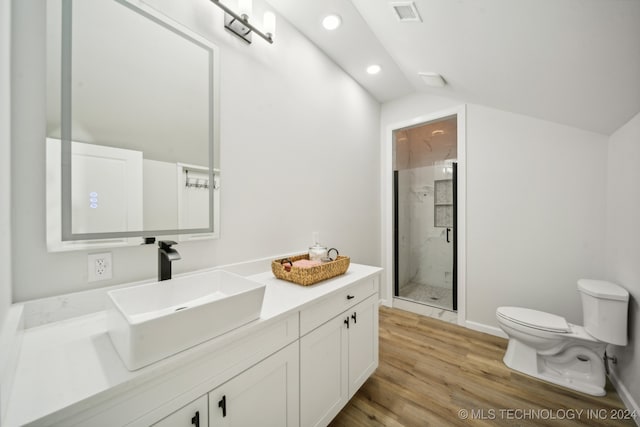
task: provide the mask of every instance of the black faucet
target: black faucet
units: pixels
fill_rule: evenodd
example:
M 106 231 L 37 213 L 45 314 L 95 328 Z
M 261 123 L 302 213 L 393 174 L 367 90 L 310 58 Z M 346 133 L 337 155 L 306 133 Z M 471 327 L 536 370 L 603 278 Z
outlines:
M 171 266 L 173 261 L 180 260 L 181 257 L 177 250 L 174 249 L 170 246 L 178 244 L 173 241 L 158 241 L 159 248 L 158 251 L 158 281 L 170 280 L 172 273 Z

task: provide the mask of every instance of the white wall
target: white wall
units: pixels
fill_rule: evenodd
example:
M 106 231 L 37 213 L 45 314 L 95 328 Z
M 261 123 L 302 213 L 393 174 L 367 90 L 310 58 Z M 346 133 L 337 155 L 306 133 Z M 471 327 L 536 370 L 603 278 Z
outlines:
M 11 152 L 10 143 L 11 139 L 10 126 L 11 91 L 10 80 L 10 32 L 11 0 L 0 0 L 0 95 L 0 143 L 0 332 L 8 309 L 11 302 L 11 236 L 10 212 Z
M 14 334 L 10 327 L 12 323 L 8 318 L 9 307 L 12 301 L 11 274 L 11 217 L 10 213 L 11 151 L 10 112 L 11 102 L 10 67 L 10 30 L 11 0 L 0 0 L 0 421 L 3 417 L 8 399 L 12 375 L 11 370 L 11 352 L 5 349 L 8 343 L 12 342 L 8 337 Z
M 379 155 L 378 151 L 380 106 L 372 97 L 283 19 L 279 19 L 275 43 L 271 45 L 256 37 L 250 46 L 223 30 L 223 12 L 209 2 L 154 0 L 148 2 L 219 46 L 221 59 L 221 182 L 222 186 L 221 239 L 214 241 L 185 242 L 177 246 L 183 258 L 173 265 L 176 273 L 307 249 L 313 231 L 320 231 L 323 242 L 352 257 L 353 262 L 380 265 Z M 156 272 L 156 246 L 112 249 L 114 280 L 87 284 L 87 252 L 48 254 L 45 247 L 44 144 L 45 109 L 44 104 L 44 14 L 39 0 L 16 1 L 14 18 L 28 17 L 34 22 L 18 26 L 18 54 L 13 65 L 15 94 L 12 121 L 15 134 L 12 157 L 12 202 L 15 219 L 13 249 L 14 300 L 20 301 L 116 283 L 155 277 Z M 264 3 L 254 2 L 255 15 L 261 16 Z
M 581 309 L 575 282 L 582 277 L 600 278 L 604 276 L 605 161 L 607 148 L 605 136 L 529 117 L 497 110 L 479 105 L 468 105 L 466 131 L 467 199 L 466 219 L 467 223 L 466 320 L 497 328 L 495 309 L 502 305 L 519 305 L 564 315 L 571 322 L 581 322 Z M 383 105 L 381 127 L 429 114 L 461 104 L 458 100 L 420 95 L 413 96 Z
M 571 323 L 582 323 L 582 311 L 576 283 L 579 278 L 602 278 L 604 274 L 604 241 L 606 136 L 520 115 L 508 113 L 472 104 L 468 109 L 467 125 L 467 320 L 496 326 L 495 309 L 502 305 L 518 305 L 562 315 Z
M 640 328 L 640 186 L 640 119 L 640 113 L 629 122 L 614 133 L 609 139 L 607 177 L 606 252 L 606 267 L 608 279 L 625 287 L 631 295 L 629 306 L 629 343 L 625 348 L 609 346 L 609 351 L 618 357 L 618 365 L 613 367 L 617 376 L 627 389 L 637 409 L 640 403 Z

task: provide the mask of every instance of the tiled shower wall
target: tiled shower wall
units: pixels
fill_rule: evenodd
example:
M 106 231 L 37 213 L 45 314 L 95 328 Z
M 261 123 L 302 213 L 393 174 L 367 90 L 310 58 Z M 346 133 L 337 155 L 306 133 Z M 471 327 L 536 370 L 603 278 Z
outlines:
M 412 282 L 434 286 L 452 288 L 452 276 L 453 252 L 452 243 L 446 243 L 446 228 L 434 227 L 434 179 L 443 179 L 437 166 L 428 166 L 398 171 L 398 184 L 399 254 L 398 259 L 400 292 L 402 296 L 402 288 Z

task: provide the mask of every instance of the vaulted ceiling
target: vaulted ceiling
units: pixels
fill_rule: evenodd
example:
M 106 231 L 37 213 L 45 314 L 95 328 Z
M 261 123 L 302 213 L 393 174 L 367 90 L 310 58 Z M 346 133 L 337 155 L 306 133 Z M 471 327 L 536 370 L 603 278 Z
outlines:
M 295 26 L 382 103 L 416 92 L 425 92 L 531 116 L 609 135 L 640 111 L 640 0 L 413 0 L 421 21 L 400 22 L 393 10 L 391 0 L 267 0 L 281 15 Z M 418 72 L 434 72 L 442 75 L 448 84 L 441 88 L 425 86 Z M 326 31 L 321 24 L 323 17 L 330 13 L 341 15 L 343 25 L 334 31 Z M 377 75 L 367 75 L 366 66 L 379 63 L 383 70 Z

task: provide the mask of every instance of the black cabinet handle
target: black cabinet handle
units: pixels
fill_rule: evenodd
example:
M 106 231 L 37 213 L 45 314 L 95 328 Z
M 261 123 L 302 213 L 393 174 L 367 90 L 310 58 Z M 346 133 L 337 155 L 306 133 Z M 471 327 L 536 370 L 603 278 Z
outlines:
M 452 229 L 448 228 L 446 230 L 446 242 L 449 243 L 450 243 L 450 239 L 449 235 L 451 231 L 451 230 Z
M 357 314 L 358 313 L 354 312 L 351 317 L 353 320 L 354 324 L 358 323 L 357 322 Z
M 356 297 L 352 295 L 351 295 L 347 295 L 347 300 L 351 300 L 352 299 Z
M 222 416 L 225 417 L 226 417 L 226 395 L 223 395 L 222 399 L 218 402 L 218 406 L 222 409 Z
M 200 427 L 199 411 L 196 411 L 195 415 L 191 420 L 191 424 L 194 425 L 196 426 L 194 427 Z
M 348 330 L 349 328 L 349 317 L 348 317 L 344 320 L 344 324 L 346 324 Z

